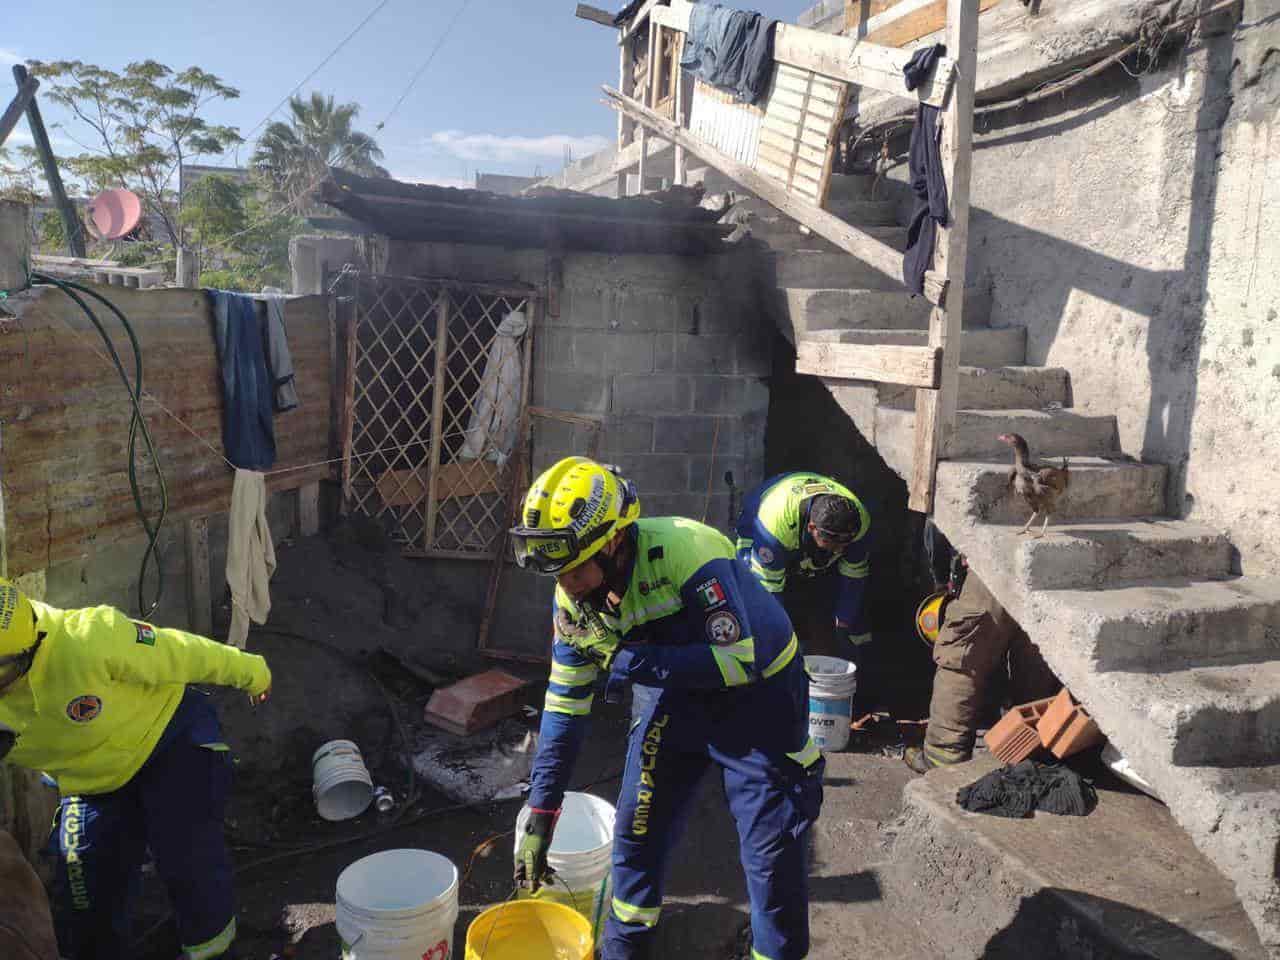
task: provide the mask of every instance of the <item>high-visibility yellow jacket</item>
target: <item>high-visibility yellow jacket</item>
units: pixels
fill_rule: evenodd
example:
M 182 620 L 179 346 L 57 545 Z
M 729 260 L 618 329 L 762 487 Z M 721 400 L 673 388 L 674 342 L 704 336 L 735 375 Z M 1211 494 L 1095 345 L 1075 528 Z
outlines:
M 186 683 L 201 683 L 232 686 L 255 696 L 271 687 L 271 675 L 264 658 L 190 633 L 134 621 L 118 610 L 105 606 L 64 611 L 34 601 L 42 643 L 26 676 L 0 692 L 0 723 L 17 734 L 17 741 L 6 759 L 16 765 L 45 772 L 56 780 L 63 795 L 110 793 L 126 784 L 147 761 L 182 699 Z

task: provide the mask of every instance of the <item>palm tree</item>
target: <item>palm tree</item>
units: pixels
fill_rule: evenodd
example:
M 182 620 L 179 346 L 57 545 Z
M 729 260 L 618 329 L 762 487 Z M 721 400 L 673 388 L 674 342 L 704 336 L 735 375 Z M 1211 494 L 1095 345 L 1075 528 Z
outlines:
M 291 97 L 289 103 L 291 115 L 288 123 L 276 121 L 267 126 L 257 144 L 250 165 L 267 183 L 280 200 L 294 203 L 312 191 L 330 165 L 368 176 L 389 177 L 389 172 L 378 164 L 384 154 L 373 137 L 352 128 L 360 106 L 354 103 L 336 105 L 333 97 L 313 92 L 308 100 L 298 96 Z

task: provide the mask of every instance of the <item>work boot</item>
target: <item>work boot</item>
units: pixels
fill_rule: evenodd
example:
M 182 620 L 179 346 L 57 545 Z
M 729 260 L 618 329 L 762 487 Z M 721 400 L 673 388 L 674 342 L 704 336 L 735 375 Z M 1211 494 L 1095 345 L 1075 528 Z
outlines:
M 903 753 L 903 761 L 913 772 L 923 775 L 934 769 L 943 766 L 950 766 L 968 761 L 971 757 L 947 763 L 940 762 L 928 755 L 924 747 L 908 747 Z

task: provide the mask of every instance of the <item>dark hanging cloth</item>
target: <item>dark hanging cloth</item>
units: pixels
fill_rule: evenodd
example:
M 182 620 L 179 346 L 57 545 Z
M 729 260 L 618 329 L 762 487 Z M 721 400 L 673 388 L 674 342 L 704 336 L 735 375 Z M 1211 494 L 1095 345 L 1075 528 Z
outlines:
M 1096 792 L 1090 783 L 1066 766 L 1044 764 L 1030 759 L 991 772 L 972 784 L 957 791 L 956 802 L 966 810 L 1010 818 L 1027 818 L 1036 810 L 1060 815 L 1085 816 L 1097 805 Z
M 922 102 L 919 107 L 909 147 L 909 171 L 911 188 L 917 199 L 908 228 L 908 243 L 903 262 L 903 279 L 909 290 L 918 294 L 923 292 L 925 275 L 932 264 L 935 246 L 937 225 L 947 226 L 949 201 L 946 182 L 942 166 L 939 141 L 938 109 Z M 941 43 L 917 51 L 903 69 L 907 90 L 912 91 L 928 78 L 939 58 L 945 55 L 946 49 Z
M 755 104 L 767 94 L 773 70 L 773 53 L 777 21 L 767 19 L 756 13 L 749 13 L 718 5 L 697 3 L 692 6 L 689 29 L 680 66 L 705 82 L 731 93 L 740 101 Z
M 264 472 L 274 464 L 276 455 L 273 424 L 273 400 L 275 384 L 267 365 L 263 343 L 263 331 L 258 319 L 254 298 L 222 290 L 211 290 L 215 319 L 215 333 L 223 392 L 223 439 L 226 458 L 237 468 Z

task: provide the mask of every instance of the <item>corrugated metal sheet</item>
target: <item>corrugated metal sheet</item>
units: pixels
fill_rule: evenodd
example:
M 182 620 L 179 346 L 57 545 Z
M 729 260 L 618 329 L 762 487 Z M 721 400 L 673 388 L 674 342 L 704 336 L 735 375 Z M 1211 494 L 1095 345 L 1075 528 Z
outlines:
M 0 324 L 0 419 L 3 423 L 3 454 L 0 465 L 7 519 L 9 570 L 18 575 L 87 555 L 100 545 L 140 533 L 126 472 L 130 403 L 97 333 L 78 307 L 60 291 L 43 289 L 10 301 L 20 319 Z M 203 292 L 188 290 L 136 290 L 102 286 L 101 291 L 127 315 L 142 345 L 145 391 L 214 447 L 217 453 L 152 402 L 143 403 L 165 474 L 171 514 L 202 514 L 227 509 L 233 473 L 221 456 L 221 395 L 210 305 Z M 286 317 L 300 406 L 276 417 L 277 469 L 329 460 L 332 389 L 331 337 L 326 299 L 318 296 L 288 301 Z M 332 473 L 330 465 L 268 476 L 270 489 L 286 489 Z M 104 309 L 97 311 L 131 374 L 133 354 L 117 320 Z M 139 442 L 138 472 L 148 504 L 155 505 L 157 488 L 149 459 Z

